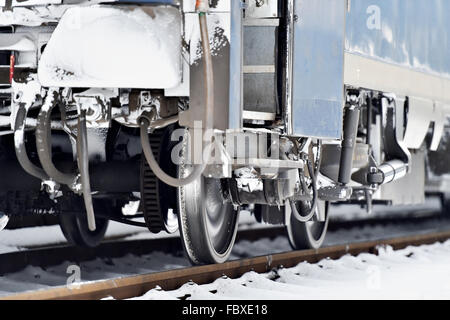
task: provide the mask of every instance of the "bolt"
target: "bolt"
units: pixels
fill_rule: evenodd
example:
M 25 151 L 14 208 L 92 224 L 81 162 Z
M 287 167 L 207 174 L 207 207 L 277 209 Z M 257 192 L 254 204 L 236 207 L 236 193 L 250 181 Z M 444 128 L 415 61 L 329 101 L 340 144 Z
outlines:
M 262 7 L 265 3 L 265 1 L 263 0 L 256 0 L 256 6 L 258 7 Z

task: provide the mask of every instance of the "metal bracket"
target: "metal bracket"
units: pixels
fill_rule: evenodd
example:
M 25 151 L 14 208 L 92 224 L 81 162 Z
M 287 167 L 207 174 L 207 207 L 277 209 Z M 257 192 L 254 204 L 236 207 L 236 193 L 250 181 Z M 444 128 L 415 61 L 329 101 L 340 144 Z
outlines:
M 382 118 L 385 122 L 383 124 L 384 130 L 383 135 L 384 145 L 386 156 L 386 161 L 393 160 L 400 160 L 406 163 L 408 167 L 406 172 L 411 173 L 411 153 L 403 142 L 399 138 L 401 135 L 399 131 L 396 120 L 399 113 L 399 107 L 395 98 L 384 96 L 382 98 L 382 112 L 384 116 Z

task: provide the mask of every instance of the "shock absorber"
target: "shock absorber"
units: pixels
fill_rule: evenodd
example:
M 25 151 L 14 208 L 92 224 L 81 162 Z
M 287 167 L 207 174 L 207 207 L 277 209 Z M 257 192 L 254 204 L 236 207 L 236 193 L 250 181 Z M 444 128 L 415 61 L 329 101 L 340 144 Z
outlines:
M 353 156 L 356 145 L 357 132 L 359 123 L 360 112 L 359 97 L 359 92 L 350 91 L 348 94 L 348 101 L 345 109 L 344 124 L 344 134 L 342 144 L 340 163 L 338 180 L 341 184 L 345 185 L 350 182 L 353 165 Z

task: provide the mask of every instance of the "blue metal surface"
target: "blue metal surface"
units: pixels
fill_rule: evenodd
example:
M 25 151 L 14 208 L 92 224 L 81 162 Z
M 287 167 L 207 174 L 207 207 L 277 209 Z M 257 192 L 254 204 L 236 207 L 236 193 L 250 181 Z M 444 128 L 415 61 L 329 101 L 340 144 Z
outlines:
M 351 9 L 347 15 L 346 40 L 345 48 L 348 52 L 414 69 L 420 71 L 450 77 L 450 1 L 446 0 L 357 0 L 351 2 Z
M 344 91 L 343 76 L 344 49 L 346 4 L 346 0 L 296 0 L 294 10 L 298 18 L 294 24 L 293 83 L 293 106 L 292 110 L 293 130 L 294 135 L 301 136 L 309 136 L 334 139 L 341 138 Z
M 230 78 L 228 128 L 231 129 L 238 129 L 242 128 L 243 92 L 242 88 L 243 84 L 242 71 L 243 34 L 243 12 L 241 2 L 240 0 L 234 0 L 231 4 L 231 15 L 230 46 Z

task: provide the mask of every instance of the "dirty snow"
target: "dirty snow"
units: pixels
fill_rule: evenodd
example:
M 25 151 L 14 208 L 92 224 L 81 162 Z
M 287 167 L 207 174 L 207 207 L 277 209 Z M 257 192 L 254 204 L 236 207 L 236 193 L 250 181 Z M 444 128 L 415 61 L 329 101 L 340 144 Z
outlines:
M 207 25 L 209 36 L 211 54 L 214 56 L 218 55 L 221 51 L 221 49 L 229 43 L 230 35 L 230 20 L 227 13 L 215 13 L 207 16 Z M 197 14 L 185 14 L 185 39 L 189 42 L 190 52 L 190 64 L 197 63 L 202 56 L 203 52 L 202 50 L 200 28 Z

